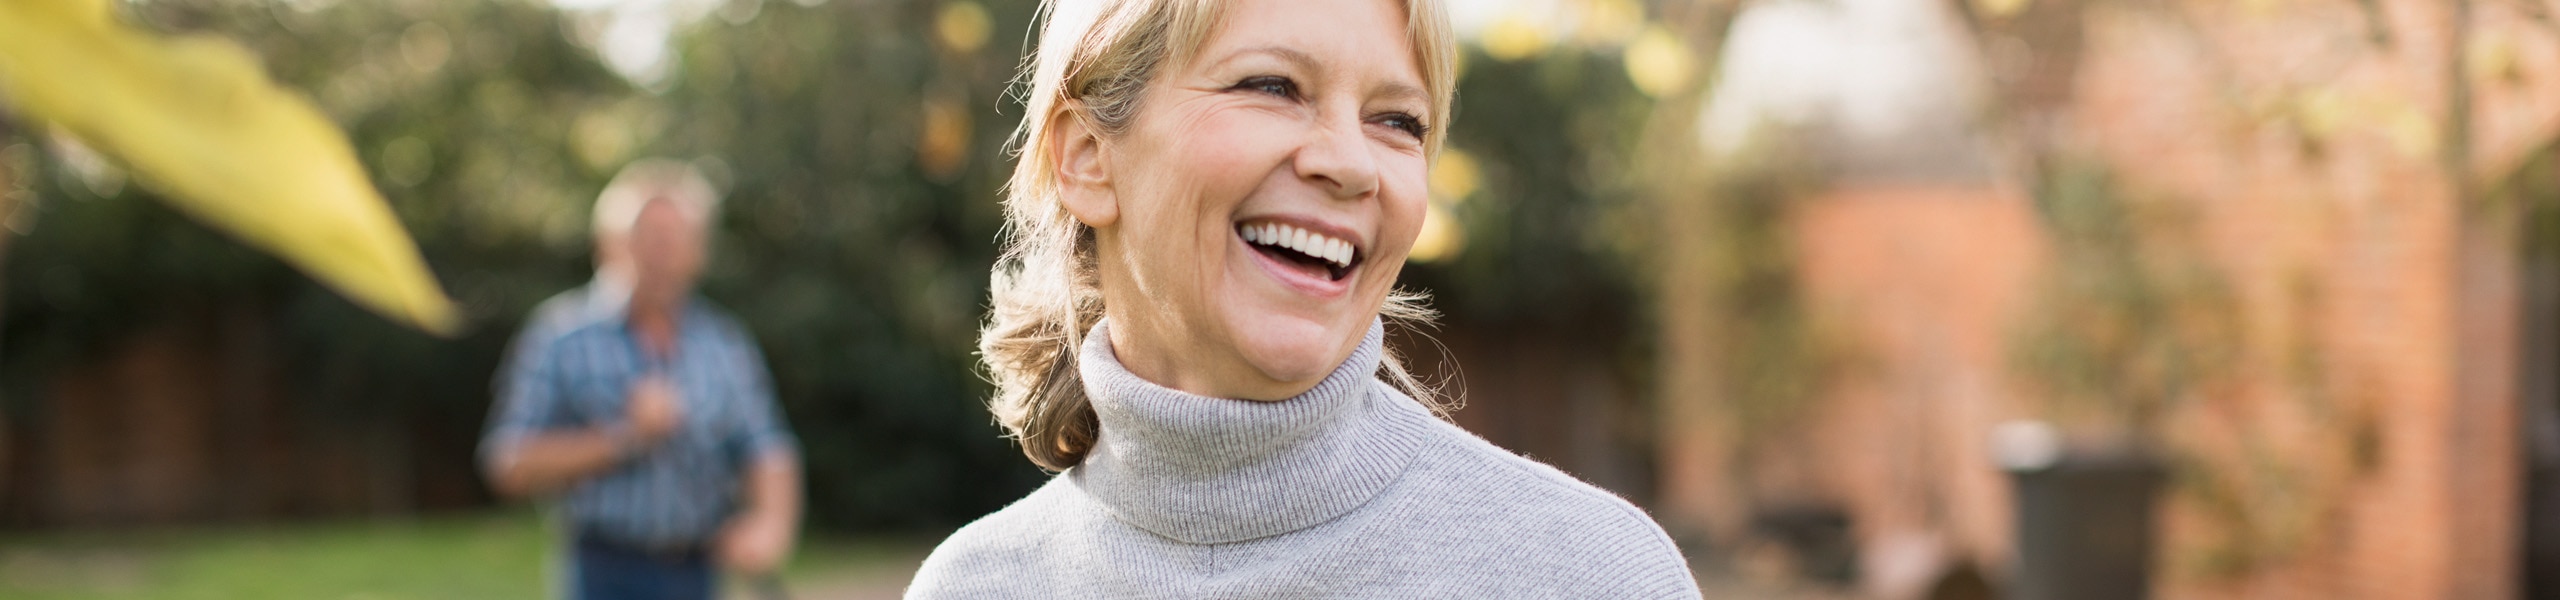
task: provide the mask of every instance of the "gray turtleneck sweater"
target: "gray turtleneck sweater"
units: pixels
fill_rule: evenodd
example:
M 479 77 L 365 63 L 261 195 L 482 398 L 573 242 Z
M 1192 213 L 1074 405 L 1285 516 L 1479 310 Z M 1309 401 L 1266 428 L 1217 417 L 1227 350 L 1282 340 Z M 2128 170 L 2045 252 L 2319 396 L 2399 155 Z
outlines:
M 1634 505 L 1548 466 L 1514 455 L 1439 419 L 1375 377 L 1381 356 L 1382 328 L 1374 325 L 1353 355 L 1311 391 L 1282 402 L 1205 398 L 1156 385 L 1125 371 L 1108 345 L 1107 322 L 1094 327 L 1080 350 L 1080 373 L 1102 425 L 1098 443 L 1083 461 L 1017 502 L 957 531 L 928 556 L 906 594 L 908 598 L 1234 598 L 1696 598 L 1700 594 L 1680 552 L 1655 522 Z

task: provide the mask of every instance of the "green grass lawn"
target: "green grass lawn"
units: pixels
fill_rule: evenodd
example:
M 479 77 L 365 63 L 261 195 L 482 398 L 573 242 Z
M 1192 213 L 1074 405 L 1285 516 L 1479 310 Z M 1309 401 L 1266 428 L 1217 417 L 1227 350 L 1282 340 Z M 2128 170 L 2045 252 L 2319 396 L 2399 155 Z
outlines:
M 0 598 L 27 600 L 132 598 L 161 600 L 234 599 L 394 600 L 543 598 L 550 583 L 554 538 L 546 524 L 530 511 L 498 514 L 310 524 L 211 527 L 146 531 L 54 533 L 0 537 Z M 929 543 L 929 539 L 807 539 L 787 574 L 795 591 L 848 585 L 895 588 Z

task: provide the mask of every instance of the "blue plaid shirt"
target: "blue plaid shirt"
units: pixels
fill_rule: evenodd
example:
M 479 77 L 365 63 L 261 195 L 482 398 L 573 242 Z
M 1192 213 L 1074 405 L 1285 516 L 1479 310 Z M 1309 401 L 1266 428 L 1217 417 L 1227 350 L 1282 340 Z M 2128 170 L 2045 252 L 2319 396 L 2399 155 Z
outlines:
M 778 415 L 762 355 L 748 333 L 731 318 L 699 298 L 690 302 L 679 320 L 674 355 L 662 361 L 643 352 L 630 328 L 617 290 L 598 291 L 599 283 L 561 294 L 542 304 L 516 340 L 496 384 L 497 402 L 479 452 L 485 465 L 525 436 L 548 431 L 621 424 L 630 387 L 646 373 L 669 374 L 678 391 L 683 421 L 679 430 L 656 445 L 636 451 L 631 458 L 569 488 L 562 499 L 567 518 L 577 530 L 631 543 L 666 545 L 706 542 L 738 507 L 743 472 L 758 458 L 776 452 L 796 454 L 796 441 Z

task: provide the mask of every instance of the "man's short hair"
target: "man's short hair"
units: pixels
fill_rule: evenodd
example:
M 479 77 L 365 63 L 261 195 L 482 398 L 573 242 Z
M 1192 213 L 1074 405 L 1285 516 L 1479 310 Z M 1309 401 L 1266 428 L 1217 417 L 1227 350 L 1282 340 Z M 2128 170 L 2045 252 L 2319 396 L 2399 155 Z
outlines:
M 647 203 L 660 199 L 670 200 L 698 223 L 707 226 L 718 208 L 720 199 L 715 188 L 700 171 L 687 163 L 665 158 L 651 158 L 633 162 L 620 171 L 599 195 L 593 210 L 593 233 L 598 236 L 620 236 L 630 232 Z

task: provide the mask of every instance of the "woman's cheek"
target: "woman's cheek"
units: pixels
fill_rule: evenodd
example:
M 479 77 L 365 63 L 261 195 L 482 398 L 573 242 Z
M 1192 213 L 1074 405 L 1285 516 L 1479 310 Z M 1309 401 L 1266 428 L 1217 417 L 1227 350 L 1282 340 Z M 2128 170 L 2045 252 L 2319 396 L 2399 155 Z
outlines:
M 1392 237 L 1389 246 L 1396 251 L 1396 258 L 1401 259 L 1418 237 L 1428 206 L 1427 177 L 1420 174 L 1410 174 L 1401 190 L 1411 190 L 1391 198 L 1384 204 L 1385 229 Z
M 1194 168 L 1190 170 L 1210 180 L 1240 177 L 1259 180 L 1259 175 L 1275 164 L 1278 156 L 1285 154 L 1284 141 L 1290 139 L 1284 122 L 1274 116 L 1250 109 L 1223 106 L 1195 120 L 1176 138 L 1184 141 L 1173 158 L 1190 163 Z

